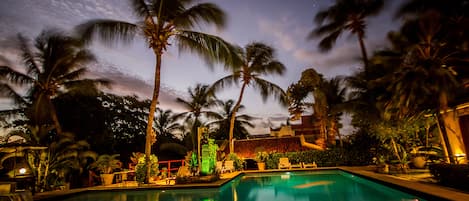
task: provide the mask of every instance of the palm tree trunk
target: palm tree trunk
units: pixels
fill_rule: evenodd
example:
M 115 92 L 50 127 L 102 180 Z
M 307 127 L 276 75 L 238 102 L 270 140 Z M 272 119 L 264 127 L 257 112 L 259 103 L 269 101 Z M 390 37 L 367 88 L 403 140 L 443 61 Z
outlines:
M 447 115 L 448 105 L 448 98 L 447 93 L 443 92 L 442 91 L 439 95 L 439 110 L 437 114 L 437 120 L 440 133 L 441 140 L 443 141 L 442 144 L 448 157 L 447 162 L 449 159 L 449 162 L 453 164 L 457 162 L 453 159 L 453 151 L 452 153 L 451 143 L 449 142 L 448 133 L 446 129 L 445 120 L 445 115 Z M 441 127 L 440 121 L 441 119 L 442 125 Z
M 160 84 L 161 62 L 161 51 L 157 52 L 155 49 L 156 61 L 154 80 L 154 85 L 153 94 L 150 106 L 148 117 L 148 121 L 146 130 L 145 153 L 145 158 L 146 174 L 144 182 L 148 184 L 150 180 L 150 163 L 151 147 L 153 143 L 153 127 L 154 115 L 158 101 L 159 92 L 160 88 Z
M 235 122 L 236 114 L 241 104 L 245 88 L 247 84 L 245 83 L 244 82 L 241 88 L 240 93 L 238 100 L 233 109 L 230 120 L 229 138 L 229 141 L 230 153 L 234 153 L 233 135 L 234 130 L 234 126 Z
M 50 114 L 58 135 L 62 134 L 62 130 L 59 122 L 56 110 L 54 105 L 53 104 L 51 99 L 49 98 L 51 97 L 47 97 L 47 99 L 50 105 Z
M 365 74 L 367 74 L 369 69 L 368 68 L 368 58 L 364 42 L 363 37 L 362 35 L 358 35 L 359 44 L 361 49 L 363 63 L 364 63 Z

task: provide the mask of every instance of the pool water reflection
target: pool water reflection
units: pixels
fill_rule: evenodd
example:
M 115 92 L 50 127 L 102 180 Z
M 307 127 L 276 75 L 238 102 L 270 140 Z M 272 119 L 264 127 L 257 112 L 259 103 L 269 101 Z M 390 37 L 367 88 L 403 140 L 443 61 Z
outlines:
M 322 170 L 318 171 L 281 172 L 271 173 L 246 174 L 235 179 L 219 188 L 201 189 L 166 190 L 140 190 L 105 192 L 92 192 L 78 195 L 65 201 L 134 201 L 291 201 L 321 201 L 321 200 L 334 201 L 422 201 L 426 200 L 413 195 L 409 194 L 362 178 L 339 170 Z

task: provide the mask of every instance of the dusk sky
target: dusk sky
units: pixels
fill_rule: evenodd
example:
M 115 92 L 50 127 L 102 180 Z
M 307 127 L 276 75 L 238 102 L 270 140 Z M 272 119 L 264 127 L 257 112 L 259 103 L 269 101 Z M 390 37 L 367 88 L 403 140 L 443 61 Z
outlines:
M 327 78 L 339 75 L 349 75 L 359 67 L 360 50 L 355 36 L 350 37 L 348 33 L 344 34 L 329 53 L 320 53 L 317 49 L 318 40 L 307 40 L 306 36 L 315 26 L 313 19 L 317 11 L 333 4 L 332 0 L 211 0 L 199 2 L 213 2 L 222 8 L 227 14 L 228 19 L 226 28 L 218 31 L 213 27 L 200 27 L 201 31 L 220 36 L 230 42 L 243 47 L 250 42 L 263 42 L 277 49 L 277 57 L 287 68 L 285 75 L 265 78 L 286 89 L 291 83 L 298 81 L 303 70 L 313 68 Z M 15 34 L 20 33 L 31 39 L 47 28 L 58 28 L 65 31 L 71 31 L 73 27 L 88 20 L 98 18 L 113 19 L 136 22 L 127 1 L 121 0 L 1 0 L 0 5 L 0 55 L 10 61 L 9 63 L 0 57 L 0 65 L 20 66 L 18 56 L 18 47 Z M 90 66 L 91 74 L 114 80 L 112 91 L 118 94 L 135 94 L 147 98 L 151 97 L 155 59 L 153 52 L 139 38 L 130 45 L 119 45 L 108 47 L 99 42 L 94 42 L 91 49 L 98 58 L 99 63 Z M 188 87 L 194 87 L 197 83 L 210 84 L 230 73 L 217 66 L 212 70 L 197 56 L 186 53 L 180 53 L 174 48 L 164 55 L 162 67 L 162 88 L 159 107 L 179 112 L 184 110 L 173 101 L 178 97 L 185 98 Z M 268 121 L 277 125 L 284 122 L 289 115 L 287 110 L 271 99 L 263 103 L 259 94 L 251 88 L 247 90 L 242 104 L 247 108 L 241 112 L 260 118 L 254 122 L 258 125 L 252 133 L 268 133 Z M 391 18 L 399 1 L 389 1 L 384 12 L 370 21 L 365 42 L 369 52 L 386 47 L 385 36 L 391 30 L 395 30 L 400 21 Z M 217 95 L 221 100 L 238 99 L 239 88 L 235 86 Z M 0 99 L 0 109 L 8 108 L 9 102 L 5 99 Z

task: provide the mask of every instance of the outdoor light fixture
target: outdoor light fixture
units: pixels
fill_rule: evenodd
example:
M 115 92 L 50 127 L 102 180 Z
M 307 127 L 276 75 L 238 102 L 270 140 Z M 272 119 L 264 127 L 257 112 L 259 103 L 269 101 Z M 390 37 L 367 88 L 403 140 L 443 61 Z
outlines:
M 19 170 L 19 174 L 22 175 L 26 173 L 26 168 L 20 168 Z

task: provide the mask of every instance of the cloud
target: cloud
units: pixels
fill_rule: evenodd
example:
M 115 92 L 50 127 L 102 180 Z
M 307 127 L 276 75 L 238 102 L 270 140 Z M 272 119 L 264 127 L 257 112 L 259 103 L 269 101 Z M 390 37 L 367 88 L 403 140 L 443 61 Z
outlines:
M 102 63 L 95 65 L 90 68 L 88 75 L 92 77 L 106 78 L 112 81 L 111 89 L 109 89 L 106 91 L 119 95 L 135 95 L 141 98 L 146 99 L 150 99 L 153 93 L 153 85 L 149 84 L 148 82 L 141 79 L 135 75 L 126 74 L 120 71 L 115 67 L 111 65 L 101 64 Z M 162 84 L 160 90 L 158 102 L 159 102 L 158 107 L 166 109 L 171 109 L 174 111 L 178 111 L 183 109 L 183 107 L 175 101 L 177 97 L 181 97 L 180 92 L 176 90 Z

